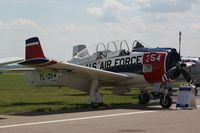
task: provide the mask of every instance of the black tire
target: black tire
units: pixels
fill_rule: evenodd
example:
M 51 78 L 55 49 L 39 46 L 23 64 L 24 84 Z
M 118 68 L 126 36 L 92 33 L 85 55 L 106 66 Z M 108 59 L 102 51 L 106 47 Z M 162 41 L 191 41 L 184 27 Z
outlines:
M 145 104 L 149 103 L 150 99 L 150 95 L 147 93 L 142 93 L 144 94 L 140 94 L 138 98 L 139 100 L 140 105 L 141 104 Z
M 101 107 L 99 106 L 103 106 L 103 103 L 96 103 L 92 102 L 91 105 L 92 108 L 96 108 L 94 109 Z
M 167 94 L 163 94 L 160 99 L 160 104 L 163 108 L 167 109 L 171 107 L 172 103 L 172 98 Z
M 92 102 L 91 105 L 92 108 L 99 108 L 99 103 L 96 103 Z

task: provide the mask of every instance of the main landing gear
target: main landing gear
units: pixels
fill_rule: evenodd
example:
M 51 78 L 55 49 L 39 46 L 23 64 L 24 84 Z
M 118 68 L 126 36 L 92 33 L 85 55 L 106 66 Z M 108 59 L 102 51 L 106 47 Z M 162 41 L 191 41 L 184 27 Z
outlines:
M 98 80 L 92 80 L 90 91 L 90 95 L 91 107 L 93 108 L 97 108 L 103 105 L 102 99 L 100 94 L 99 89 Z
M 139 98 L 139 103 L 142 104 L 148 104 L 150 100 L 150 94 L 146 92 L 145 93 L 141 93 L 138 98 Z
M 171 107 L 172 103 L 172 99 L 168 93 L 168 89 L 167 91 L 166 89 L 164 93 L 158 93 L 160 94 L 155 96 L 147 92 L 143 92 L 139 95 L 138 100 L 139 98 L 139 103 L 142 104 L 148 104 L 151 98 L 158 98 L 159 96 L 160 100 L 160 104 L 163 108 L 167 109 Z

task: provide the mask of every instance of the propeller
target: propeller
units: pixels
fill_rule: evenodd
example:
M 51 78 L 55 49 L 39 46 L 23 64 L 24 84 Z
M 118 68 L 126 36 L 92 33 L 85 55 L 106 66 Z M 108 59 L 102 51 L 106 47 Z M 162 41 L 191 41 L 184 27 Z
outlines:
M 175 66 L 168 70 L 166 74 L 164 75 L 168 78 L 166 79 L 173 80 L 177 78 L 178 78 L 179 75 L 182 74 L 186 81 L 190 84 L 194 83 L 194 82 L 189 73 L 184 69 L 187 65 L 186 63 L 179 61 L 178 61 Z M 179 31 L 179 54 L 178 52 L 179 56 L 177 57 L 181 57 L 181 51 L 180 53 L 181 47 L 181 39 L 182 33 L 183 32 Z
M 179 62 L 175 65 L 177 66 L 172 67 L 166 74 L 166 77 L 171 80 L 175 80 L 174 79 L 178 78 L 179 75 L 182 74 L 186 81 L 190 84 L 192 84 L 194 82 L 191 77 L 189 73 L 184 69 L 186 66 L 186 64 L 184 63 Z

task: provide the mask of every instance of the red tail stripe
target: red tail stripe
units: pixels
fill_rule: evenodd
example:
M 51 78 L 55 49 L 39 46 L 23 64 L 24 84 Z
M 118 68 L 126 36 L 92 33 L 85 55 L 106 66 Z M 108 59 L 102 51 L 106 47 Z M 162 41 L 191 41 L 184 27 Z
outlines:
M 36 58 L 45 58 L 45 57 L 40 44 L 36 44 L 38 45 L 27 45 L 26 48 L 26 60 Z

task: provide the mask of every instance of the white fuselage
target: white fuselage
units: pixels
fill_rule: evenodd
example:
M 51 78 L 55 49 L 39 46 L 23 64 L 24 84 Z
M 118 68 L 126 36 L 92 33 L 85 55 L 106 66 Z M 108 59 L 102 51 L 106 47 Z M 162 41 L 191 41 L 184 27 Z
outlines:
M 137 87 L 137 86 L 141 87 L 145 87 L 147 84 L 146 80 L 145 80 L 143 75 L 141 74 L 143 70 L 142 69 L 142 62 L 143 53 L 141 52 L 134 52 L 129 55 L 113 57 L 101 59 L 96 59 L 97 57 L 96 55 L 88 57 L 82 59 L 76 58 L 78 59 L 73 59 L 69 62 L 76 64 L 94 68 L 99 69 L 117 72 L 124 73 L 131 76 L 133 74 L 137 74 L 137 77 L 134 78 L 123 82 L 117 83 L 100 83 L 101 86 L 109 86 L 121 88 L 119 86 L 128 88 L 133 87 Z M 27 72 L 26 77 L 27 75 L 27 81 L 29 85 L 40 86 L 61 86 L 59 87 L 65 86 L 75 88 L 84 91 L 89 91 L 89 90 L 91 83 L 91 78 L 89 77 L 65 71 L 36 71 L 32 72 Z

